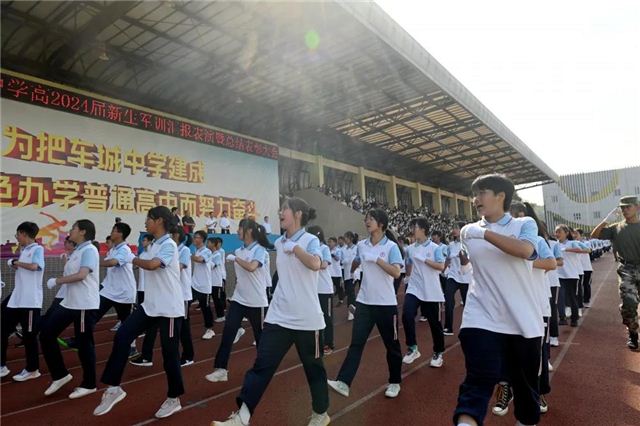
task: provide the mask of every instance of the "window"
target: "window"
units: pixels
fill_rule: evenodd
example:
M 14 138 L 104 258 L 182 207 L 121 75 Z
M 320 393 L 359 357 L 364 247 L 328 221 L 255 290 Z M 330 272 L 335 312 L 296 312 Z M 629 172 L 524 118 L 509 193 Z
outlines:
M 621 191 L 618 187 L 614 192 L 616 196 L 620 196 L 621 195 Z
M 574 220 L 581 220 L 581 213 L 575 213 L 573 214 Z
M 601 218 L 601 213 L 598 211 L 594 211 L 593 213 L 593 217 L 594 219 L 598 219 Z
M 555 195 L 551 197 L 551 201 L 554 203 L 557 203 L 558 201 L 558 197 L 559 196 Z
M 635 194 L 638 195 L 640 194 L 640 186 L 636 186 L 635 189 Z

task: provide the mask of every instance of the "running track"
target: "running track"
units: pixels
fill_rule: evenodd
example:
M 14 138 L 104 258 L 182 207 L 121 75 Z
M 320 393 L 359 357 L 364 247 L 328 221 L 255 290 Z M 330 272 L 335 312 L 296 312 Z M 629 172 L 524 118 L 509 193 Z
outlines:
M 100 400 L 102 387 L 97 393 L 75 401 L 66 398 L 80 380 L 81 372 L 76 353 L 64 351 L 65 361 L 75 379 L 54 396 L 46 397 L 42 394 L 50 379 L 41 359 L 42 378 L 25 383 L 13 383 L 8 376 L 1 383 L 1 424 L 6 425 L 74 425 L 78 424 L 111 425 L 147 424 L 206 425 L 213 419 L 224 419 L 236 408 L 235 401 L 245 371 L 252 365 L 255 355 L 250 331 L 234 346 L 230 364 L 230 382 L 213 384 L 204 379 L 204 375 L 212 371 L 212 361 L 220 340 L 219 334 L 210 341 L 201 341 L 202 319 L 200 311 L 192 311 L 196 363 L 182 371 L 187 392 L 181 399 L 184 410 L 161 422 L 152 416 L 165 398 L 166 385 L 160 352 L 156 347 L 153 368 L 127 366 L 122 385 L 129 396 L 104 417 L 94 417 L 91 413 Z M 615 265 L 611 256 L 607 255 L 594 263 L 592 308 L 587 310 L 579 328 L 561 327 L 561 347 L 552 349 L 552 359 L 555 369 L 552 378 L 552 392 L 548 397 L 550 411 L 542 417 L 541 423 L 555 425 L 640 425 L 640 353 L 632 353 L 625 346 L 625 332 L 619 318 Z M 329 410 L 333 425 L 447 425 L 456 402 L 457 389 L 464 376 L 464 359 L 456 336 L 447 337 L 444 368 L 430 369 L 428 363 L 431 352 L 431 341 L 426 323 L 418 323 L 419 346 L 423 356 L 413 364 L 403 366 L 404 379 L 400 396 L 395 400 L 386 399 L 383 394 L 388 377 L 383 345 L 375 329 L 371 336 L 349 398 L 344 398 L 330 391 L 331 406 Z M 294 349 L 285 358 L 252 419 L 252 425 L 306 425 L 310 412 L 310 398 L 303 371 Z M 324 360 L 330 378 L 335 377 L 345 355 L 351 332 L 345 307 L 336 308 L 336 351 Z M 111 348 L 113 318 L 106 318 L 97 325 L 95 336 L 99 378 Z M 10 343 L 8 366 L 14 374 L 24 367 L 24 352 Z M 486 425 L 511 425 L 516 422 L 510 412 L 504 419 L 489 415 Z M 458 326 L 461 311 L 457 307 L 455 320 Z M 215 332 L 221 333 L 223 324 L 215 324 Z

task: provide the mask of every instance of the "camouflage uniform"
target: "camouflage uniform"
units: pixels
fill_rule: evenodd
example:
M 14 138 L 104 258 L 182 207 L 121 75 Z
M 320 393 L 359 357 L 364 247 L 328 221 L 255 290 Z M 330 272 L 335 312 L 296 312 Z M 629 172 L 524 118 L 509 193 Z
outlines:
M 620 265 L 617 271 L 619 278 L 619 292 L 621 300 L 620 309 L 623 323 L 627 326 L 630 331 L 637 333 L 639 329 L 638 316 L 638 307 L 640 299 L 640 265 L 635 265 L 627 264 L 625 265 Z

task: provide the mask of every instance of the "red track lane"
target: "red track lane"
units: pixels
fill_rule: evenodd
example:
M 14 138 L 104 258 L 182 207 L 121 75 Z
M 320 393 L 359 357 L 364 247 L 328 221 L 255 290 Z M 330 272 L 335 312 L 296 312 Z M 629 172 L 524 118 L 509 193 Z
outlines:
M 197 363 L 183 370 L 186 392 L 181 398 L 184 410 L 160 422 L 152 416 L 165 397 L 166 381 L 161 365 L 161 355 L 156 351 L 153 368 L 127 367 L 122 384 L 129 396 L 104 417 L 93 417 L 91 412 L 99 402 L 102 392 L 74 401 L 65 398 L 72 388 L 71 383 L 52 397 L 44 397 L 42 393 L 50 380 L 49 376 L 25 383 L 12 383 L 5 378 L 1 387 L 2 425 L 33 424 L 71 425 L 89 422 L 93 425 L 150 423 L 207 425 L 213 419 L 224 419 L 236 408 L 235 401 L 245 372 L 253 364 L 255 353 L 250 332 L 235 346 L 230 362 L 230 381 L 225 383 L 211 384 L 203 376 L 212 371 L 212 360 L 220 340 L 219 334 L 210 342 L 198 339 L 202 331 L 201 314 L 195 311 L 191 315 Z M 580 328 L 561 327 L 561 346 L 552 350 L 552 359 L 557 370 L 552 377 L 552 393 L 547 397 L 551 408 L 540 423 L 571 425 L 640 425 L 640 354 L 626 350 L 624 328 L 620 323 L 615 268 L 610 255 L 595 262 L 593 307 L 587 311 Z M 394 400 L 386 399 L 383 394 L 387 378 L 385 349 L 375 329 L 371 336 L 348 399 L 330 391 L 332 425 L 448 425 L 456 402 L 458 386 L 464 377 L 464 360 L 456 337 L 448 337 L 446 341 L 445 367 L 435 370 L 428 366 L 432 343 L 426 323 L 418 323 L 419 346 L 423 356 L 410 366 L 404 366 L 401 396 Z M 311 412 L 308 387 L 295 350 L 291 350 L 285 358 L 252 419 L 252 425 L 305 425 Z M 329 378 L 335 377 L 345 356 L 351 333 L 351 323 L 345 322 L 346 310 L 342 307 L 336 310 L 336 353 L 324 358 Z M 99 376 L 110 351 L 113 333 L 108 330 L 116 320 L 106 318 L 98 326 L 96 337 Z M 24 365 L 23 349 L 10 349 L 8 366 L 15 373 Z M 76 353 L 66 351 L 65 360 L 74 375 L 74 384 L 79 382 L 81 373 Z M 500 419 L 489 414 L 487 425 L 512 425 L 515 421 L 511 413 Z M 222 324 L 215 324 L 216 333 L 222 332 Z M 456 311 L 456 320 L 459 325 L 460 310 Z

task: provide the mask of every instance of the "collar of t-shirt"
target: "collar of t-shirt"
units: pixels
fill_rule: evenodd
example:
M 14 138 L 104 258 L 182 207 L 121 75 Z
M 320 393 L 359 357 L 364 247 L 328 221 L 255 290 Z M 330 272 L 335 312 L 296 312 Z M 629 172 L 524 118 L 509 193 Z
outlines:
M 304 228 L 302 228 L 299 230 L 293 235 L 289 238 L 286 237 L 286 232 L 283 236 L 283 240 L 282 241 L 283 243 L 288 241 L 289 240 L 296 242 L 306 233 L 306 229 Z
M 249 245 L 248 246 L 245 244 L 243 245 L 244 249 L 249 250 L 251 250 L 258 244 L 256 240 Z
M 504 226 L 508 223 L 509 223 L 512 218 L 512 217 L 509 213 L 505 213 L 496 223 L 497 225 Z M 479 222 L 480 226 L 485 227 L 491 224 L 483 217 L 482 218 Z
M 184 243 L 180 243 L 178 246 L 178 251 L 180 251 L 184 246 L 185 248 L 185 244 Z
M 388 237 L 384 236 L 383 237 L 377 244 L 373 244 L 370 237 L 366 239 L 365 244 L 372 246 L 384 245 L 387 243 L 388 239 Z
M 85 241 L 77 246 L 75 250 L 77 251 L 82 249 L 93 242 L 89 241 Z
M 415 245 L 416 243 L 416 246 L 427 246 L 431 241 L 428 237 L 423 243 L 419 243 L 416 239 Z
M 169 238 L 169 234 L 166 234 L 161 237 L 155 240 L 154 243 L 161 244 L 167 239 Z
M 38 244 L 35 242 L 29 244 L 28 245 L 23 247 L 22 250 L 24 251 L 29 249 L 33 247 L 33 246 L 37 246 Z

